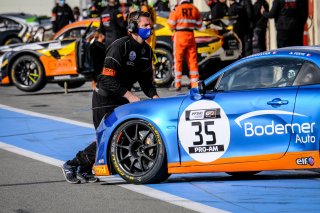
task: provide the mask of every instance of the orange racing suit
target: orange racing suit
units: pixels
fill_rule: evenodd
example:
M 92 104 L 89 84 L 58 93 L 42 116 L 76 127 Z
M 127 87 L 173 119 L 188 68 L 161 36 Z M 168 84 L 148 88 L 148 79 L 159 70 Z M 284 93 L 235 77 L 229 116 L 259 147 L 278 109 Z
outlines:
M 197 82 L 199 79 L 199 74 L 197 62 L 197 55 L 196 44 L 193 30 L 201 27 L 202 21 L 200 13 L 198 9 L 191 3 L 186 0 L 181 0 L 180 4 L 176 6 L 174 10 L 170 12 L 168 23 L 171 30 L 174 30 L 174 39 L 173 43 L 174 49 L 174 60 L 175 82 L 175 86 L 177 89 L 181 88 L 182 70 L 182 66 L 184 55 L 185 55 L 189 71 L 190 85 L 192 88 L 197 86 Z

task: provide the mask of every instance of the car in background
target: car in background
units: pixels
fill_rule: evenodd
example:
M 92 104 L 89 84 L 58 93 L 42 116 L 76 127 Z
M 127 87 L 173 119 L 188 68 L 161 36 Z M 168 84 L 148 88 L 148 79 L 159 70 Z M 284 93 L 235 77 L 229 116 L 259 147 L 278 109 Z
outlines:
M 47 30 L 51 29 L 51 22 L 49 17 L 43 16 L 37 16 L 29 14 L 21 13 L 7 13 L 3 14 L 0 14 L 0 46 L 13 44 L 20 43 L 24 43 L 28 42 L 33 35 L 34 32 L 41 28 Z
M 19 89 L 26 92 L 32 92 L 40 90 L 48 83 L 57 83 L 62 87 L 66 81 L 68 84 L 68 88 L 77 88 L 84 84 L 86 81 L 91 79 L 92 70 L 91 61 L 89 54 L 89 41 L 92 37 L 92 32 L 99 27 L 100 23 L 99 19 L 87 19 L 87 20 L 76 22 L 66 26 L 62 29 L 54 36 L 54 40 L 27 44 L 16 44 L 0 47 L 0 80 L 1 84 L 8 84 L 12 83 Z
M 237 176 L 253 175 L 266 170 L 316 169 L 320 168 L 320 58 L 320 46 L 312 47 L 290 47 L 264 52 L 238 60 L 199 83 L 198 88 L 192 88 L 187 94 L 183 94 L 173 97 L 145 100 L 120 106 L 115 109 L 113 113 L 103 119 L 97 130 L 97 155 L 94 167 L 95 175 L 107 175 L 118 174 L 128 182 L 138 184 L 162 182 L 172 174 L 186 173 L 223 172 Z

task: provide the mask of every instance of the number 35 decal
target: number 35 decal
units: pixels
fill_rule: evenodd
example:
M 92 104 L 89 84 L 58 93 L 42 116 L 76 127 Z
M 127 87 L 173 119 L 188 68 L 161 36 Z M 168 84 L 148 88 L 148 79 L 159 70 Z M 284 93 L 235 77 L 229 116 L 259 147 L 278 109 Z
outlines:
M 181 114 L 179 119 L 178 132 L 179 140 L 185 152 L 192 158 L 197 161 L 202 162 L 210 162 L 214 161 L 222 156 L 226 151 L 229 145 L 230 139 L 230 128 L 229 121 L 224 111 L 219 104 L 213 101 L 207 100 L 200 100 L 189 105 Z
M 212 137 L 212 140 L 206 141 L 206 145 L 212 145 L 216 143 L 216 136 L 214 131 L 210 131 L 209 128 L 210 125 L 214 126 L 214 121 L 205 121 L 204 124 L 204 133 Z M 202 123 L 200 122 L 191 122 L 191 126 L 194 126 L 198 127 L 198 131 L 195 132 L 195 135 L 199 137 L 199 141 L 193 141 L 193 145 L 203 145 L 203 139 L 202 132 L 203 128 L 202 127 Z

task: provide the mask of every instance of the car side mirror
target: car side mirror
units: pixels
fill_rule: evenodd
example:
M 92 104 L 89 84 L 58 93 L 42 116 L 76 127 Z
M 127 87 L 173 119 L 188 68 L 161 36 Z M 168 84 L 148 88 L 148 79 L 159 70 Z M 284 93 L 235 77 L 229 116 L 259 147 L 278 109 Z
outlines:
M 198 87 L 192 88 L 191 87 L 190 94 L 191 98 L 194 100 L 200 100 L 205 93 L 206 92 L 205 89 L 205 85 L 203 81 L 199 81 L 198 83 Z
M 206 92 L 205 85 L 204 81 L 200 80 L 198 83 L 198 90 L 199 94 L 204 95 Z

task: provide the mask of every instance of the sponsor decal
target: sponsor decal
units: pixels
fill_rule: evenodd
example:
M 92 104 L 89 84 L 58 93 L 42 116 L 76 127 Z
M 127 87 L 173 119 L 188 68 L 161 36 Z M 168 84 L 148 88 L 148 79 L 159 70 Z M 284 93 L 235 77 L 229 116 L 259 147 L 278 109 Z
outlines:
M 292 55 L 303 56 L 307 55 L 307 53 L 301 52 L 291 52 L 288 54 Z
M 255 111 L 244 114 L 235 119 L 235 121 L 239 127 L 243 129 L 245 137 L 266 136 L 276 135 L 291 134 L 296 134 L 295 143 L 316 143 L 316 138 L 312 134 L 314 133 L 316 122 L 292 123 L 288 123 L 284 124 L 280 123 L 276 123 L 273 119 L 268 125 L 262 125 L 250 122 L 246 120 L 252 117 L 264 115 L 283 115 L 307 117 L 306 115 L 299 114 L 286 111 L 276 110 L 262 110 L 258 111 Z M 241 121 L 245 121 L 242 125 Z
M 60 80 L 71 79 L 71 76 L 69 75 L 62 75 L 60 76 L 54 76 L 54 80 Z
M 133 51 L 132 50 L 129 54 L 129 60 L 132 61 L 136 59 L 136 53 Z
M 130 61 L 128 61 L 125 63 L 129 66 L 134 66 L 134 63 Z
M 296 159 L 296 164 L 299 165 L 308 165 L 313 166 L 315 162 L 313 157 L 309 156 L 311 157 L 304 157 Z
M 224 154 L 228 148 L 230 141 L 230 128 L 229 121 L 224 111 L 219 104 L 213 101 L 204 100 L 200 100 L 189 105 L 180 116 L 178 128 L 178 134 L 180 142 L 184 150 L 195 160 L 201 162 L 211 162 L 216 160 Z

